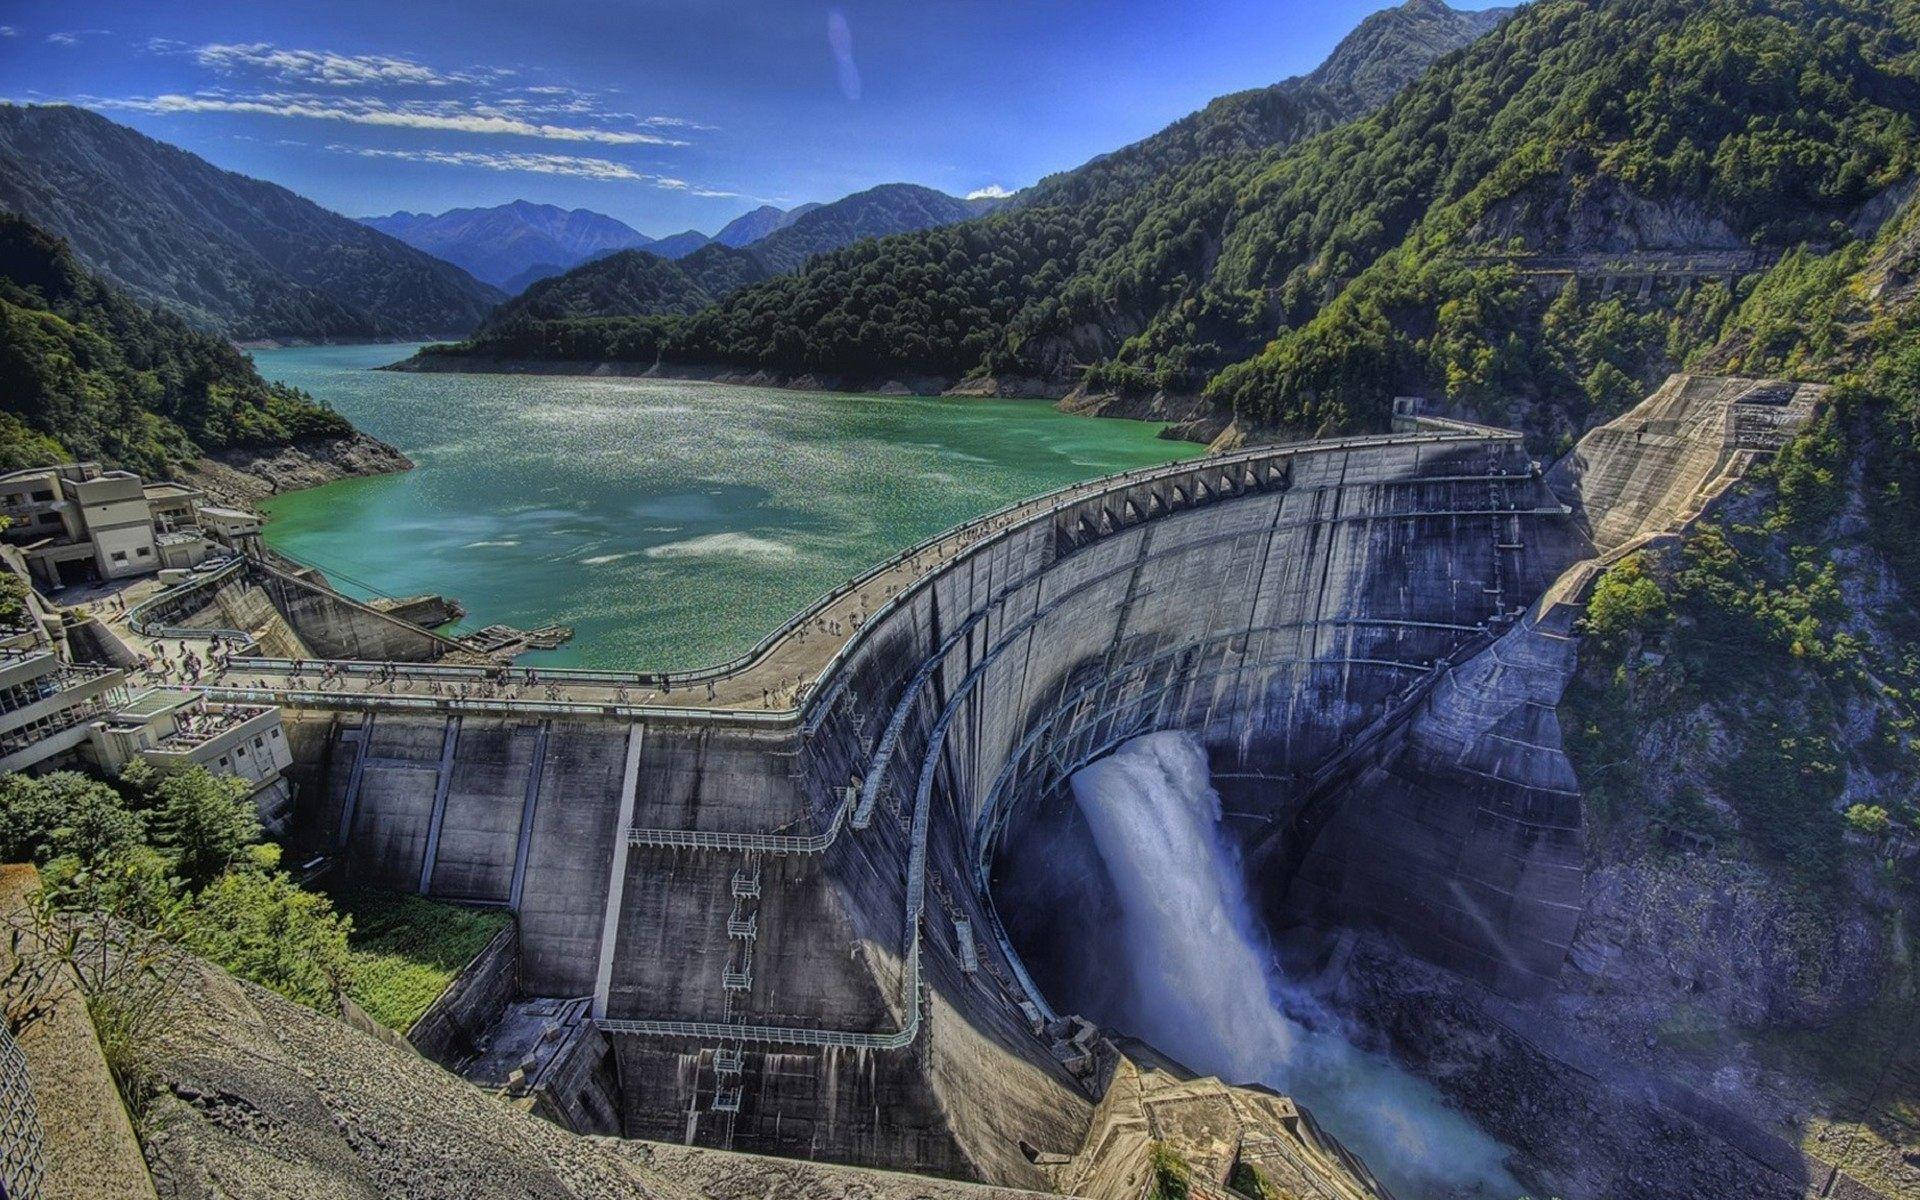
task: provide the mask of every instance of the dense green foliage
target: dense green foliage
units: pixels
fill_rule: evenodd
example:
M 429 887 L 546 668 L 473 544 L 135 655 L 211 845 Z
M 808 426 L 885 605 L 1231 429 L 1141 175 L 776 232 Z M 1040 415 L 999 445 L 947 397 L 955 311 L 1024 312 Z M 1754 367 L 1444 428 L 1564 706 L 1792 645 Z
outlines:
M 414 895 L 354 887 L 336 890 L 330 895 L 334 906 L 353 921 L 347 944 L 352 965 L 351 998 L 374 1020 L 399 1032 L 407 1030 L 511 919 L 504 911 L 463 908 Z
M 263 381 L 246 358 L 223 339 L 192 330 L 177 317 L 140 306 L 83 270 L 64 244 L 12 215 L 0 213 L 0 470 L 91 458 L 158 477 L 207 450 L 278 445 L 310 437 L 339 436 L 353 431 L 347 421 L 296 390 Z
M 67 240 L 84 263 L 144 304 L 164 306 L 204 328 L 239 338 L 377 338 L 470 330 L 503 295 L 453 266 L 268 183 L 240 176 L 81 108 L 0 104 L 0 206 Z
M 244 783 L 195 768 L 160 776 L 141 765 L 128 768 L 117 786 L 64 771 L 41 777 L 0 775 L 0 859 L 39 863 L 54 908 L 131 923 L 196 952 L 241 976 L 323 1011 L 333 1011 L 352 974 L 346 946 L 350 922 L 336 914 L 327 898 L 301 889 L 277 869 L 278 848 L 259 842 L 260 828 Z
M 835 211 L 862 199 L 858 196 L 807 214 L 754 247 L 787 268 L 813 253 L 798 273 L 778 275 L 683 323 L 638 319 L 635 311 L 596 310 L 598 315 L 630 318 L 579 329 L 507 330 L 498 321 L 472 353 L 503 354 L 509 336 L 515 352 L 540 357 L 651 358 L 661 350 L 676 358 L 869 378 L 897 374 L 957 375 L 983 368 L 1066 378 L 1079 371 L 1080 347 L 1035 341 L 1035 333 L 1069 310 L 1092 309 L 1104 343 L 1117 325 L 1096 270 L 1139 253 L 1179 246 L 1202 250 L 1218 239 L 1190 225 L 1203 219 L 1186 204 L 1191 194 L 1223 199 L 1263 152 L 1325 130 L 1383 100 L 1439 55 L 1481 35 L 1496 17 L 1453 12 L 1427 0 L 1370 16 L 1315 75 L 1220 100 L 1149 139 L 1042 183 L 991 218 L 818 252 L 845 242 L 817 236 L 845 222 Z M 596 339 L 604 339 L 605 354 L 579 354 Z M 542 352 L 543 341 L 568 353 Z M 883 232 L 866 224 L 862 236 Z M 1089 346 L 1089 361 L 1104 357 Z

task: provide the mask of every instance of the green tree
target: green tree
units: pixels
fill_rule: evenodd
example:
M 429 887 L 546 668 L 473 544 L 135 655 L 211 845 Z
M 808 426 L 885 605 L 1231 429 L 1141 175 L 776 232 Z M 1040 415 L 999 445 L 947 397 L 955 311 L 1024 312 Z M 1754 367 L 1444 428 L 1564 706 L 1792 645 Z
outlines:
M 140 817 L 126 809 L 119 794 L 111 786 L 74 772 L 58 772 L 40 777 L 11 774 L 0 776 L 0 861 L 43 862 L 66 855 L 87 863 L 103 862 L 142 843 L 145 827 Z
M 238 869 L 218 877 L 201 890 L 182 919 L 181 944 L 230 971 L 321 1011 L 338 1011 L 338 995 L 349 985 L 352 973 L 346 942 L 351 922 L 335 913 L 326 897 L 299 888 L 285 873 Z
M 1847 809 L 1845 816 L 1848 826 L 1855 831 L 1874 836 L 1884 835 L 1891 828 L 1892 822 L 1889 813 L 1881 806 L 1856 803 Z
M 1634 553 L 1604 572 L 1595 585 L 1587 607 L 1584 626 L 1589 635 L 1604 642 L 1617 642 L 1630 635 L 1650 633 L 1665 620 L 1669 611 L 1669 598 L 1650 573 L 1644 555 Z
M 165 775 L 153 789 L 157 807 L 154 822 L 156 844 L 174 852 L 178 875 L 194 890 L 204 887 L 230 868 L 249 859 L 249 849 L 259 841 L 263 831 L 245 781 L 231 776 L 215 776 L 199 766 Z

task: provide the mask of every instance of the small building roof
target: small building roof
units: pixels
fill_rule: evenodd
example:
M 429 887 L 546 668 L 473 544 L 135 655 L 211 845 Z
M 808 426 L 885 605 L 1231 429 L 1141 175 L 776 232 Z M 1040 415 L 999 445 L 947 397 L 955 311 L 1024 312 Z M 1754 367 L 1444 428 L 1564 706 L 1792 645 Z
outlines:
M 153 688 L 139 693 L 116 711 L 114 716 L 144 722 L 173 710 L 193 703 L 200 699 L 199 693 L 188 690 Z

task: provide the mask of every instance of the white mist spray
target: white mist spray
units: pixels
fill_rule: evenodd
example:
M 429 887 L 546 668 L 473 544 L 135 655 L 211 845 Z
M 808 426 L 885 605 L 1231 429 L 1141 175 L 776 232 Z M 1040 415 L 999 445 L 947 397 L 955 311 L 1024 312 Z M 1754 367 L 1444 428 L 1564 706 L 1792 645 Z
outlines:
M 1121 1009 L 1104 1019 L 1197 1070 L 1237 1083 L 1261 1083 L 1297 1097 L 1338 1137 L 1361 1156 L 1400 1200 L 1471 1196 L 1515 1198 L 1522 1191 L 1503 1167 L 1504 1149 L 1442 1100 L 1437 1091 L 1379 1054 L 1360 1050 L 1342 1037 L 1340 1019 L 1282 978 L 1254 919 L 1237 855 L 1219 835 L 1220 800 L 1210 785 L 1204 748 L 1188 733 L 1158 733 L 1137 738 L 1074 776 L 1073 790 L 1120 899 L 1125 954 Z

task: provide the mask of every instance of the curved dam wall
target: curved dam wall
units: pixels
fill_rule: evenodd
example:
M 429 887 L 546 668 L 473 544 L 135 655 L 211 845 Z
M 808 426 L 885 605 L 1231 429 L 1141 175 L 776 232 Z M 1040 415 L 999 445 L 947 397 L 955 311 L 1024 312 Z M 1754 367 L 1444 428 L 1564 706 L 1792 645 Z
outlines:
M 1093 1118 L 1091 1065 L 1001 935 L 985 882 L 995 857 L 1019 851 L 1071 772 L 1131 735 L 1173 727 L 1200 734 L 1231 806 L 1280 821 L 1387 718 L 1435 686 L 1449 665 L 1495 638 L 1586 545 L 1513 434 L 1459 431 L 1266 448 L 1074 490 L 942 555 L 943 564 L 885 601 L 819 680 L 797 715 L 698 710 L 594 716 L 384 711 L 364 697 L 305 697 L 289 719 L 303 782 L 302 835 L 366 880 L 519 911 L 524 993 L 590 997 L 612 1045 L 628 1135 L 873 1164 L 1031 1186 L 1045 1181 L 1022 1148 L 1072 1154 Z M 1316 917 L 1382 920 L 1421 948 L 1420 904 L 1374 908 L 1329 889 Z M 1519 908 L 1483 936 L 1561 919 Z

